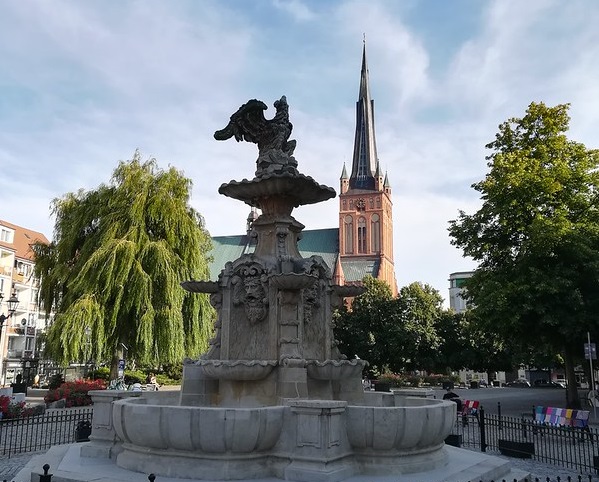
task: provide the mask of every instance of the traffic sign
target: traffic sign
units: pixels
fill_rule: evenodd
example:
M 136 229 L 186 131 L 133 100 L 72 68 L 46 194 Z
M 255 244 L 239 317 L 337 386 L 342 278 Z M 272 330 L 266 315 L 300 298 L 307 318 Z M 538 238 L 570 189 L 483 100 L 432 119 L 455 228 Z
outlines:
M 585 359 L 597 359 L 596 344 L 594 343 L 584 343 L 584 351 Z

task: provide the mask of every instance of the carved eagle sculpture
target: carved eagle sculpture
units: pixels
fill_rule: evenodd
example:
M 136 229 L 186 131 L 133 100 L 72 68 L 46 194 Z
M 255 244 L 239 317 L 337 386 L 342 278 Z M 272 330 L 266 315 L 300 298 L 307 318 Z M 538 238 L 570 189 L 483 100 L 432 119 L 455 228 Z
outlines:
M 273 104 L 277 112 L 272 120 L 265 119 L 264 112 L 267 108 L 264 102 L 254 99 L 250 100 L 239 108 L 230 118 L 228 125 L 224 128 L 215 132 L 213 137 L 217 140 L 227 140 L 234 136 L 237 141 L 257 143 L 259 152 L 256 175 L 289 172 L 296 173 L 297 163 L 293 157 L 293 153 L 296 145 L 296 140 L 288 140 L 291 134 L 293 125 L 289 121 L 287 98 L 283 96 Z

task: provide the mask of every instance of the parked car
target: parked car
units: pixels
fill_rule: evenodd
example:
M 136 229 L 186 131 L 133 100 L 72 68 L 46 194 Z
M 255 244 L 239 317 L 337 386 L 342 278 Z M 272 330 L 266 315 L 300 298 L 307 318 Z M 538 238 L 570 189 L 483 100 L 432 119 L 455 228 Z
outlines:
M 527 380 L 523 379 L 519 379 L 506 383 L 506 386 L 511 387 L 523 388 L 527 388 L 531 387 L 530 383 Z
M 565 388 L 565 384 L 563 384 L 559 382 L 546 380 L 547 379 L 539 379 L 534 381 L 533 386 L 539 388 Z
M 567 383 L 566 379 L 562 378 L 559 378 L 555 380 L 555 383 L 559 384 L 561 387 L 566 388 L 567 384 Z

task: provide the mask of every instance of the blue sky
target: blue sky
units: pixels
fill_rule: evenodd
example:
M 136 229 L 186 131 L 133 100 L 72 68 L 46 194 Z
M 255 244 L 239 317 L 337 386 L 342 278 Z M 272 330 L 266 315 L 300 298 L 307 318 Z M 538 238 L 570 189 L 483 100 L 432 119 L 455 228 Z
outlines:
M 461 209 L 471 213 L 480 205 L 477 194 L 470 186 L 487 173 L 484 145 L 493 139 L 500 121 L 523 114 L 529 102 L 571 103 L 571 138 L 594 148 L 599 144 L 599 2 L 583 0 L 487 1 L 478 0 L 326 1 L 279 0 L 183 1 L 1 1 L 0 7 L 0 218 L 53 236 L 49 201 L 68 192 L 93 188 L 108 180 L 119 160 L 130 159 L 137 148 L 144 158 L 155 157 L 161 167 L 175 166 L 194 181 L 192 204 L 204 217 L 213 236 L 243 232 L 248 206 L 217 194 L 221 183 L 253 177 L 257 148 L 249 143 L 217 142 L 212 136 L 241 104 L 254 97 L 264 101 L 273 115 L 272 103 L 284 93 L 288 98 L 300 171 L 337 190 L 343 162 L 351 162 L 363 34 L 366 38 L 372 96 L 374 100 L 378 152 L 382 167 L 388 171 L 393 191 L 396 276 L 400 287 L 416 280 L 431 284 L 447 299 L 448 273 L 475 267 L 450 245 L 446 227 Z M 337 226 L 337 199 L 295 210 L 293 215 L 309 229 Z

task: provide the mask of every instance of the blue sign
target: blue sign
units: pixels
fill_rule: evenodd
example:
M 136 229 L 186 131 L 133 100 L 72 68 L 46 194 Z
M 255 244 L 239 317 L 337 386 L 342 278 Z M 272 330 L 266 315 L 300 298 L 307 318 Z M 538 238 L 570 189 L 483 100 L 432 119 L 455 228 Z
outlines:
M 585 359 L 597 359 L 596 344 L 594 343 L 585 343 L 584 346 L 584 351 Z

